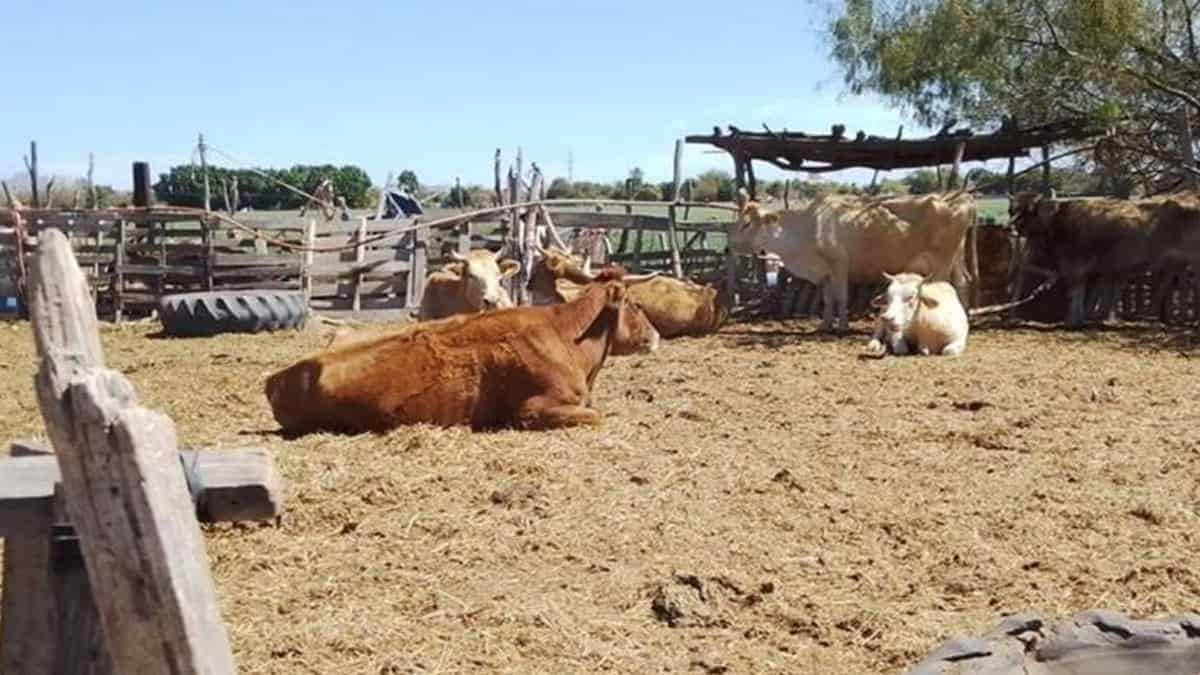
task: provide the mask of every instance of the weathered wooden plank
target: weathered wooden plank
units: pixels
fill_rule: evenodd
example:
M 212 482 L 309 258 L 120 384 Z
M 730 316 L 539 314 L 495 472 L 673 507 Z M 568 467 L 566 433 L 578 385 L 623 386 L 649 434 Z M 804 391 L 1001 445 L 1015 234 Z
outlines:
M 666 230 L 668 226 L 668 217 L 627 213 L 566 212 L 566 211 L 552 213 L 557 227 L 564 228 L 582 227 L 604 229 L 625 229 Z
M 40 527 L 22 527 L 22 531 L 6 534 L 0 530 L 4 545 L 3 568 L 0 593 L 0 673 L 20 673 L 30 675 L 51 675 L 55 651 L 56 612 L 51 583 L 51 548 L 49 521 L 52 514 L 50 503 L 40 504 L 20 522 L 40 522 Z M 14 445 L 10 454 L 21 457 L 48 453 L 45 449 L 29 449 Z M 9 480 L 8 471 L 0 474 L 0 481 Z
M 139 406 L 131 385 L 121 374 L 104 369 L 94 306 L 65 236 L 55 229 L 42 232 L 31 278 L 33 328 L 41 363 L 35 380 L 39 404 L 60 467 L 67 516 L 79 535 L 89 578 L 116 673 L 170 672 L 179 675 L 223 675 L 235 672 L 227 631 L 221 620 L 214 584 L 208 568 L 204 542 L 179 462 L 174 424 L 166 416 Z
M 281 254 L 262 256 L 252 253 L 214 253 L 212 258 L 214 267 L 250 266 L 255 267 L 274 265 L 299 265 L 301 257 L 299 253 Z
M 124 264 L 118 266 L 118 270 L 127 276 L 163 276 L 167 275 L 200 276 L 204 275 L 205 271 L 203 265 L 168 265 L 164 266 L 143 264 Z
M 282 514 L 283 484 L 270 455 L 260 449 L 229 449 L 225 450 L 181 450 L 181 470 L 193 471 L 197 487 L 195 496 L 197 517 L 203 522 L 271 521 Z M 57 460 L 44 443 L 36 441 L 17 441 L 12 444 L 13 456 L 0 458 L 0 538 L 48 532 L 51 522 L 54 487 L 62 478 Z
M 212 275 L 214 279 L 256 277 L 301 276 L 301 265 L 296 261 L 295 263 L 281 266 L 277 265 L 258 267 L 250 267 L 238 266 L 221 269 L 214 269 Z
M 382 273 L 395 274 L 407 272 L 411 269 L 411 264 L 406 261 L 391 261 L 381 260 L 360 265 L 352 261 L 333 263 L 326 263 L 316 262 L 309 270 L 310 275 L 314 278 L 343 277 L 355 274 L 360 272 L 380 274 Z

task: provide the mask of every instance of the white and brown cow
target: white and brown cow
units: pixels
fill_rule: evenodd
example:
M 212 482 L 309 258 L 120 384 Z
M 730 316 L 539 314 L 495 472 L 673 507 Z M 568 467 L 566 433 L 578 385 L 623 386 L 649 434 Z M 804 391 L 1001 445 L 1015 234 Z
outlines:
M 914 352 L 923 355 L 937 355 L 958 356 L 965 350 L 969 331 L 968 314 L 962 305 L 955 288 L 945 281 L 929 281 L 920 274 L 904 273 L 893 275 L 884 273 L 884 278 L 889 282 L 885 292 L 874 298 L 871 304 L 880 311 L 874 334 L 867 348 L 867 356 L 881 357 L 888 353 L 902 355 Z
M 419 320 L 423 321 L 448 317 L 457 314 L 467 314 L 512 307 L 511 299 L 501 282 L 517 273 L 521 265 L 515 260 L 500 260 L 501 253 L 480 249 L 464 255 L 454 252 L 450 254 L 454 261 L 431 273 L 427 278 L 418 314 Z

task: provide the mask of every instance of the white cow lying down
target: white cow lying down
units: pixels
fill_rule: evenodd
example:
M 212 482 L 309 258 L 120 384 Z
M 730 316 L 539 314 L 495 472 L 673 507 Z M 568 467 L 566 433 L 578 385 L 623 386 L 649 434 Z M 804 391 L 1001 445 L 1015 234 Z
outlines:
M 968 314 L 962 306 L 955 288 L 949 283 L 942 281 L 928 281 L 921 275 L 909 273 L 891 274 L 883 273 L 889 284 L 885 292 L 872 300 L 872 305 L 882 310 L 873 337 L 867 347 L 867 356 L 881 357 L 890 352 L 899 355 L 916 352 L 922 355 L 939 355 L 957 356 L 965 350 L 969 328 Z

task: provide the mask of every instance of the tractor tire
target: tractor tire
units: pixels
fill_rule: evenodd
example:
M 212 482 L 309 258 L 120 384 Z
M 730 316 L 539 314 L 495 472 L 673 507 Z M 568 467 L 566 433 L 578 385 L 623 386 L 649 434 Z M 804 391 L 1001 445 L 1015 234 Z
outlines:
M 1092 609 L 1055 624 L 1046 623 L 1038 617 L 1025 615 L 1008 617 L 990 632 L 978 639 L 953 639 L 942 645 L 906 675 L 941 675 L 951 673 L 985 675 L 1194 675 L 1200 671 L 1200 615 L 1188 614 L 1157 620 L 1132 620 L 1121 613 Z
M 302 292 L 246 290 L 175 294 L 162 297 L 159 303 L 159 317 L 165 335 L 176 337 L 207 337 L 225 333 L 253 333 L 303 328 L 307 316 L 307 308 Z

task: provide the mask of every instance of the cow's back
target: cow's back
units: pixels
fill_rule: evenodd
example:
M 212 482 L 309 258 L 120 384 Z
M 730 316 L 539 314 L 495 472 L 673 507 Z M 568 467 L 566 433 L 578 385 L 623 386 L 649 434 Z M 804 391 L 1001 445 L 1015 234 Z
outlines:
M 667 338 L 682 335 L 697 335 L 709 333 L 718 328 L 721 318 L 716 302 L 716 292 L 712 289 L 671 278 L 658 277 L 629 287 L 630 297 L 641 306 L 647 317 L 662 337 Z
M 966 231 L 973 219 L 973 207 L 961 201 L 950 203 L 935 194 L 919 197 L 866 198 L 854 196 L 831 196 L 814 200 L 819 244 L 828 255 L 846 257 L 850 282 L 879 282 L 883 273 L 913 272 L 939 279 L 945 278 L 963 245 Z

